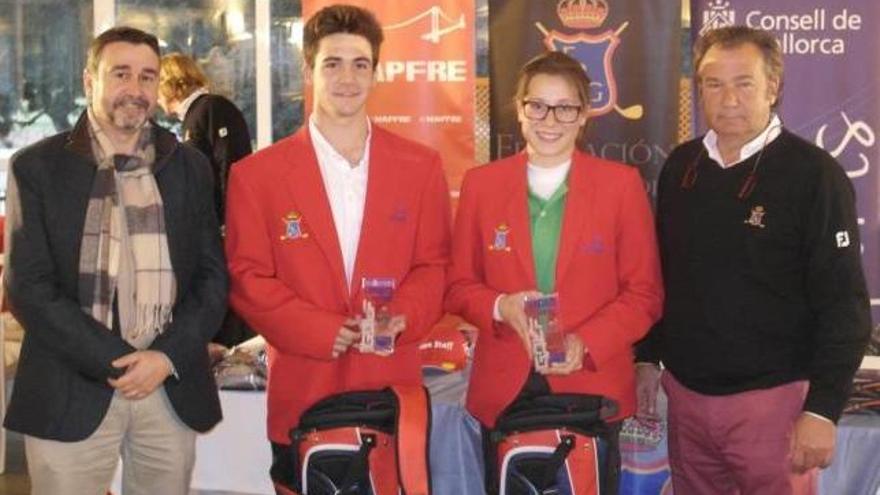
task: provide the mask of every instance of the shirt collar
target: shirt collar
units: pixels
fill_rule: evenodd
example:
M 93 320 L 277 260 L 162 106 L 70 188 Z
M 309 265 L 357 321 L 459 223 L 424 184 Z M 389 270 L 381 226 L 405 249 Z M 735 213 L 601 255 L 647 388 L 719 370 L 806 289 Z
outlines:
M 339 153 L 323 135 L 317 126 L 313 114 L 309 119 L 309 131 L 313 145 L 320 155 L 333 157 L 333 161 L 349 164 L 348 160 Z M 363 155 L 361 159 L 354 169 L 364 169 L 362 166 L 368 162 L 370 150 L 371 132 L 371 121 L 367 117 L 367 132 L 365 146 Z
M 195 100 L 199 97 L 203 95 L 208 94 L 207 88 L 203 87 L 196 90 L 192 93 L 180 103 L 179 107 L 178 116 L 181 120 L 185 117 L 190 107 Z
M 710 129 L 703 138 L 703 144 L 708 154 L 709 158 L 715 161 L 723 168 L 727 168 L 744 161 L 759 151 L 774 140 L 781 134 L 782 124 L 778 115 L 773 114 L 769 123 L 765 129 L 758 135 L 750 141 L 743 145 L 740 151 L 739 159 L 726 165 L 723 160 L 719 149 L 717 145 L 718 136 L 716 132 Z
M 567 175 L 571 167 L 572 160 L 567 161 L 552 167 L 544 167 L 536 165 L 530 162 L 527 163 L 528 174 L 538 179 L 552 180 L 561 181 Z

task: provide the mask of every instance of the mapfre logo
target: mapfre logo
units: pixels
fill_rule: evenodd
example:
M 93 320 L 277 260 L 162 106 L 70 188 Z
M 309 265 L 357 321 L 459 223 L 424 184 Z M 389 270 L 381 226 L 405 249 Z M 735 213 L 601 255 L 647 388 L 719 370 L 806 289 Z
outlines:
M 435 83 L 465 83 L 468 79 L 468 64 L 466 60 L 443 57 L 436 51 L 445 40 L 446 44 L 457 41 L 449 36 L 465 30 L 467 26 L 465 14 L 461 13 L 456 17 L 444 11 L 440 6 L 434 5 L 424 11 L 401 21 L 382 26 L 387 36 L 403 37 L 407 42 L 408 52 L 418 59 L 397 59 L 381 60 L 377 67 L 376 78 L 379 83 L 402 81 L 410 83 L 422 82 Z M 411 40 L 417 38 L 430 44 L 429 47 L 416 46 Z M 432 54 L 427 56 L 423 53 Z
M 736 21 L 736 12 L 731 8 L 729 0 L 710 0 L 707 4 L 702 16 L 702 22 L 700 32 L 700 36 L 711 30 L 724 27 L 735 25 Z
M 618 104 L 618 90 L 613 71 L 612 58 L 615 51 L 621 41 L 620 36 L 630 23 L 626 20 L 615 30 L 608 29 L 600 33 L 590 33 L 585 30 L 598 28 L 604 23 L 610 12 L 608 0 L 559 0 L 557 4 L 557 15 L 562 25 L 567 28 L 578 30 L 574 33 L 566 33 L 555 30 L 549 30 L 538 21 L 536 26 L 544 36 L 544 43 L 547 49 L 566 53 L 582 63 L 591 80 L 591 98 L 589 116 L 600 116 L 615 111 L 626 119 L 635 120 L 641 119 L 645 109 L 639 104 L 623 107 Z

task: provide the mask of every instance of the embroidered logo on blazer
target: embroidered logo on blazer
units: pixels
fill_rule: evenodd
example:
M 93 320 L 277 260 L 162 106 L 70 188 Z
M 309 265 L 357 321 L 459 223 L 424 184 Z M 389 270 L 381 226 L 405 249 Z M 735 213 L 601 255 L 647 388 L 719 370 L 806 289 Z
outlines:
M 753 227 L 762 228 L 766 227 L 763 223 L 763 219 L 766 213 L 764 207 L 759 205 L 752 207 L 749 218 L 742 222 Z
M 408 217 L 408 212 L 406 208 L 401 206 L 397 206 L 393 211 L 390 217 L 391 222 L 405 222 Z
M 605 247 L 601 235 L 595 234 L 589 242 L 586 242 L 581 245 L 581 252 L 589 254 L 601 254 L 605 252 Z
M 494 236 L 492 244 L 488 248 L 489 250 L 496 251 L 510 251 L 511 249 L 508 243 L 509 228 L 504 222 L 494 229 Z
M 295 211 L 291 211 L 282 218 L 285 226 L 283 235 L 279 236 L 282 241 L 299 239 L 302 238 L 308 238 L 309 234 L 302 229 L 302 217 L 300 213 Z

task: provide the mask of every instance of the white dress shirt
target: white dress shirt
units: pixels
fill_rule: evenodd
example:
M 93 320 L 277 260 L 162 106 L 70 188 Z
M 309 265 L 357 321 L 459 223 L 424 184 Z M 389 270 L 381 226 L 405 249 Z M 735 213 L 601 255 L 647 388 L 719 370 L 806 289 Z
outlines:
M 331 210 L 342 255 L 347 287 L 351 287 L 353 273 L 358 247 L 364 213 L 369 165 L 371 126 L 367 118 L 368 131 L 363 155 L 358 163 L 352 164 L 333 147 L 320 132 L 312 117 L 309 122 L 310 136 L 316 155 Z
M 769 144 L 781 134 L 782 128 L 782 123 L 778 116 L 774 113 L 767 127 L 758 135 L 753 139 L 741 147 L 739 159 L 726 165 L 723 160 L 717 144 L 718 137 L 716 132 L 710 129 L 703 138 L 703 143 L 708 153 L 709 158 L 713 160 L 723 168 L 728 168 L 744 161 L 756 153 Z

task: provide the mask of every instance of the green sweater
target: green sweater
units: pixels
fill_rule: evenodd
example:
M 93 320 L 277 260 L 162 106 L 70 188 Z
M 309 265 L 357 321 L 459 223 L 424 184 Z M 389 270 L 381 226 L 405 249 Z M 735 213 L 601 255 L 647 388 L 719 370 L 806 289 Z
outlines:
M 567 183 L 563 182 L 557 190 L 548 199 L 544 200 L 529 190 L 528 200 L 533 257 L 534 258 L 537 290 L 546 294 L 554 292 L 556 267 L 559 243 L 565 200 L 568 190 Z

